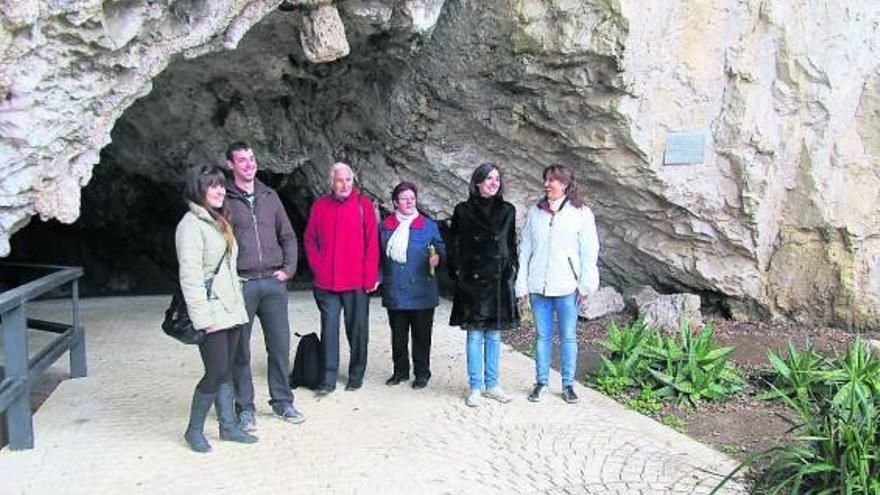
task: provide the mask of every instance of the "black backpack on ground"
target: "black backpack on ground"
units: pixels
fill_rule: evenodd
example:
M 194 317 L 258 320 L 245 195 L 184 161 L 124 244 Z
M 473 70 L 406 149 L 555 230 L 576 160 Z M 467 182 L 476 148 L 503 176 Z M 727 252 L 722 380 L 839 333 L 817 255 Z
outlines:
M 320 340 L 315 332 L 302 336 L 298 333 L 294 334 L 301 337 L 295 354 L 293 368 L 290 374 L 289 383 L 291 388 L 304 387 L 314 390 L 318 388 L 321 384 L 323 369 L 323 363 Z

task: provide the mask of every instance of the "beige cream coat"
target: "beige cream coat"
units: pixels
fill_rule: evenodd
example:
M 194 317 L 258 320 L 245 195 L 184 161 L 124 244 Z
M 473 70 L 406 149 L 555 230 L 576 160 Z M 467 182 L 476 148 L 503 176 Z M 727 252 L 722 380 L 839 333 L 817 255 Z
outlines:
M 189 314 L 195 328 L 203 330 L 213 326 L 216 331 L 247 323 L 248 319 L 236 266 L 238 246 L 234 242 L 231 252 L 223 258 L 226 250 L 226 241 L 219 226 L 204 208 L 193 203 L 189 203 L 190 211 L 185 214 L 177 226 L 175 238 L 181 288 Z M 223 261 L 213 281 L 210 295 L 206 292 L 205 283 L 210 278 L 222 257 Z

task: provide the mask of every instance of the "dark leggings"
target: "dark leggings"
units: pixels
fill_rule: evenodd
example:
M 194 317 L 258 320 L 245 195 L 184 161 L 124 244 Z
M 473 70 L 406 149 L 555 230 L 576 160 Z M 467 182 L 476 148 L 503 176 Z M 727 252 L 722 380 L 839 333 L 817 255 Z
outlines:
M 236 326 L 231 328 L 213 332 L 207 334 L 205 340 L 199 346 L 199 350 L 205 369 L 204 375 L 197 385 L 197 389 L 204 394 L 213 394 L 217 392 L 221 384 L 231 380 L 233 362 L 240 338 L 241 332 L 241 326 Z

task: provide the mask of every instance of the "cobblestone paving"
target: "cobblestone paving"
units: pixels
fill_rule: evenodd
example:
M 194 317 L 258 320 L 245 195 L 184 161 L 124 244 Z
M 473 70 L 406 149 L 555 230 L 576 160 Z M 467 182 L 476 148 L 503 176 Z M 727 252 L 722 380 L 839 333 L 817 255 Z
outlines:
M 348 347 L 342 337 L 342 374 L 337 392 L 320 399 L 308 390 L 295 390 L 297 404 L 307 417 L 305 424 L 291 425 L 272 417 L 267 401 L 265 358 L 260 330 L 254 332 L 253 350 L 259 444 L 243 445 L 219 441 L 213 415 L 206 430 L 214 450 L 205 456 L 188 451 L 182 439 L 192 388 L 202 373 L 196 349 L 175 343 L 159 331 L 159 323 L 169 297 L 140 297 L 84 300 L 90 377 L 62 382 L 34 417 L 36 447 L 29 451 L 0 451 L 0 494 L 81 493 L 200 493 L 217 492 L 310 494 L 314 493 L 525 494 L 708 494 L 737 463 L 726 456 L 634 412 L 589 389 L 578 386 L 581 404 L 569 405 L 560 400 L 559 374 L 552 374 L 551 394 L 539 405 L 525 400 L 533 380 L 533 360 L 505 347 L 501 363 L 501 383 L 516 399 L 507 405 L 488 401 L 474 410 L 463 405 L 466 380 L 463 331 L 447 326 L 449 306 L 446 302 L 437 310 L 432 357 L 433 377 L 427 389 L 415 391 L 405 384 L 390 388 L 383 384 L 391 370 L 390 341 L 386 314 L 376 298 L 372 300 L 369 366 L 363 389 L 355 392 L 343 392 Z M 292 293 L 291 320 L 295 332 L 318 331 L 317 311 L 309 292 Z M 65 309 L 51 302 L 31 305 L 29 312 L 42 317 L 63 317 Z M 720 493 L 745 493 L 743 486 L 730 485 Z

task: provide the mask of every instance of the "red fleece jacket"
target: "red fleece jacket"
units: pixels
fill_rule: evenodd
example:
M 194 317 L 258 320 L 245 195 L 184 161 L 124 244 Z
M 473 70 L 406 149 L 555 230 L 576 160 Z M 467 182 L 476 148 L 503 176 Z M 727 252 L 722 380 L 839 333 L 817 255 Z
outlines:
M 318 198 L 312 205 L 304 237 L 305 248 L 309 264 L 314 275 L 314 286 L 319 289 L 336 292 L 340 292 L 358 289 L 371 290 L 376 284 L 379 266 L 379 253 L 377 227 L 377 220 L 371 201 L 355 190 L 346 199 L 341 201 L 331 194 Z

